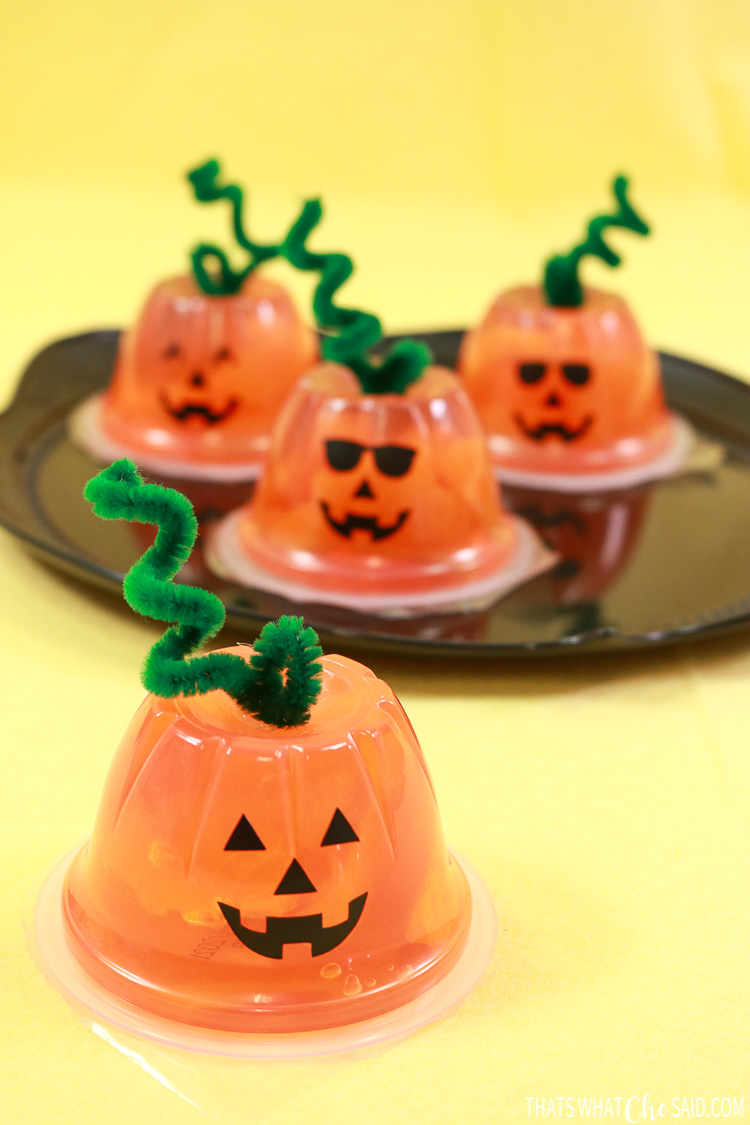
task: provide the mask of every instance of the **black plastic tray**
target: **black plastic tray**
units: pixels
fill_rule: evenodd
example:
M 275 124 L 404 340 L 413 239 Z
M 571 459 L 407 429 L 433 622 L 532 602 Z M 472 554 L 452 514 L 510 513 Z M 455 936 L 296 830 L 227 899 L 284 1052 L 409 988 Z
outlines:
M 727 459 L 715 472 L 685 476 L 610 496 L 584 498 L 506 488 L 506 502 L 533 520 L 543 536 L 563 557 L 554 574 L 542 575 L 483 612 L 388 620 L 321 605 L 302 606 L 306 620 L 326 638 L 346 638 L 349 646 L 428 654 L 519 656 L 598 650 L 618 650 L 682 641 L 747 625 L 750 621 L 750 386 L 686 359 L 662 353 L 663 374 L 669 405 L 689 418 L 700 431 L 726 445 Z M 81 497 L 84 483 L 99 467 L 67 439 L 67 419 L 74 405 L 108 383 L 120 332 L 108 329 L 63 339 L 45 348 L 27 367 L 10 408 L 0 418 L 0 522 L 45 560 L 81 578 L 119 592 L 123 574 L 145 548 L 153 533 L 138 526 L 98 520 Z M 200 540 L 180 579 L 215 591 L 226 605 L 228 626 L 253 637 L 260 622 L 301 608 L 269 594 L 224 582 L 205 568 Z M 245 500 L 252 486 L 165 481 L 186 492 L 194 502 L 202 527 Z M 437 361 L 453 366 L 461 336 L 459 330 L 412 334 L 432 346 Z

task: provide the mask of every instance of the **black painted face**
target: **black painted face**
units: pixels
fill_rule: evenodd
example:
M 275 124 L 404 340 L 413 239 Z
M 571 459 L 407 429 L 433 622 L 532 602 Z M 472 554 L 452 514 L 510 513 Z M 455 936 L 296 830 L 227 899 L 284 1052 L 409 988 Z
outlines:
M 345 440 L 330 440 L 325 442 L 327 459 L 331 467 L 338 471 L 350 471 L 356 467 L 363 453 L 369 449 L 373 454 L 378 471 L 390 477 L 400 477 L 407 474 L 411 466 L 415 453 L 413 448 L 398 445 L 366 446 L 356 442 Z
M 285 944 L 310 944 L 313 958 L 329 952 L 341 943 L 352 931 L 361 917 L 368 895 L 366 891 L 348 903 L 348 914 L 344 921 L 328 926 L 323 925 L 321 913 L 298 916 L 267 916 L 265 931 L 252 930 L 242 924 L 238 908 L 219 902 L 219 908 L 236 937 L 248 948 L 259 955 L 273 959 L 282 959 Z M 318 890 L 295 857 L 290 864 L 275 891 L 275 895 L 315 894 Z M 337 846 L 360 841 L 358 836 L 342 812 L 337 807 L 321 843 L 321 847 Z M 247 819 L 243 814 L 225 846 L 226 851 L 264 851 L 265 847 Z
M 171 343 L 161 355 L 169 375 L 174 368 L 187 367 L 186 378 L 179 380 L 177 395 L 168 396 L 164 391 L 159 394 L 159 402 L 165 410 L 176 422 L 184 423 L 196 418 L 207 426 L 215 426 L 225 421 L 234 414 L 240 404 L 239 397 L 231 396 L 224 402 L 218 403 L 212 400 L 205 389 L 207 384 L 206 368 L 223 371 L 225 365 L 234 361 L 234 356 L 227 346 L 220 347 L 205 365 L 194 365 L 192 357 L 186 356 L 178 343 Z
M 403 525 L 409 514 L 409 510 L 404 510 L 399 513 L 396 520 L 390 524 L 381 524 L 376 517 L 359 515 L 354 513 L 347 513 L 343 520 L 337 520 L 333 516 L 326 501 L 320 501 L 321 509 L 328 524 L 332 529 L 344 538 L 350 538 L 353 532 L 358 530 L 368 532 L 373 542 L 381 541 L 395 534 Z
M 518 367 L 518 380 L 526 387 L 539 389 L 534 405 L 536 416 L 531 420 L 519 412 L 514 415 L 514 420 L 525 436 L 539 443 L 550 437 L 556 437 L 567 443 L 577 440 L 587 433 L 594 421 L 593 415 L 587 414 L 580 420 L 571 420 L 568 413 L 570 402 L 567 392 L 572 391 L 572 402 L 575 410 L 575 389 L 586 386 L 591 379 L 591 369 L 586 363 L 565 363 L 558 366 L 540 362 L 523 362 Z
M 377 471 L 387 478 L 401 478 L 409 472 L 416 452 L 414 448 L 398 445 L 367 446 L 353 441 L 334 439 L 325 442 L 327 463 L 337 472 L 344 473 L 355 470 L 366 450 L 372 453 Z M 373 512 L 345 512 L 342 518 L 335 518 L 328 502 L 321 499 L 320 506 L 329 527 L 344 538 L 350 538 L 355 531 L 368 532 L 373 542 L 384 540 L 395 534 L 403 525 L 410 513 L 408 509 L 401 510 L 393 522 L 383 524 Z M 359 500 L 375 501 L 377 497 L 369 480 L 365 476 L 352 493 L 352 498 Z

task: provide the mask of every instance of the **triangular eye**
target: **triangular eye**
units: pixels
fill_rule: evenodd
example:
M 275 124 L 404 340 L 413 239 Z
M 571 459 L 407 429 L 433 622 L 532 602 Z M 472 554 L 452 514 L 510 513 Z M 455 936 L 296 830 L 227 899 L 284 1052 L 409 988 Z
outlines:
M 358 842 L 359 838 L 341 811 L 337 807 L 330 824 L 322 841 L 321 846 L 328 846 L 352 842 Z
M 266 850 L 257 834 L 243 813 L 225 846 L 225 850 L 239 851 L 250 850 Z

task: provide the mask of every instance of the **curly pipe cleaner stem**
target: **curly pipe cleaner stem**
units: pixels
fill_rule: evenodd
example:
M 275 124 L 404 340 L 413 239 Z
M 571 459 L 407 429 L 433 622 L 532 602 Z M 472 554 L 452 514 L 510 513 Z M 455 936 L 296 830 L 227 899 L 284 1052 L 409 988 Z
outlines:
M 309 200 L 304 205 L 299 217 L 290 230 L 281 248 L 281 253 L 294 267 L 304 271 L 318 271 L 320 276 L 313 298 L 313 311 L 320 328 L 338 330 L 340 334 L 327 336 L 322 345 L 323 358 L 349 366 L 354 371 L 365 393 L 401 393 L 420 376 L 432 359 L 429 349 L 414 341 L 400 341 L 379 364 L 369 361 L 364 353 L 382 338 L 381 324 L 376 316 L 359 310 L 341 307 L 334 302 L 334 295 L 353 273 L 352 258 L 340 252 L 317 253 L 307 249 L 306 240 L 321 220 L 323 212 L 320 200 Z
M 146 689 L 162 697 L 199 694 L 223 688 L 242 708 L 264 722 L 277 726 L 296 726 L 308 721 L 310 707 L 320 693 L 320 649 L 316 632 L 303 626 L 302 618 L 285 618 L 265 626 L 256 642 L 250 664 L 232 653 L 213 653 L 188 659 L 189 655 L 218 632 L 226 618 L 223 604 L 214 594 L 200 588 L 173 584 L 172 580 L 188 558 L 197 534 L 197 522 L 190 502 L 178 491 L 143 482 L 133 463 L 122 458 L 88 481 L 83 493 L 99 517 L 158 525 L 156 540 L 128 572 L 123 583 L 124 598 L 135 611 L 160 621 L 177 622 L 153 646 L 143 667 L 142 680 Z
M 237 271 L 232 268 L 223 250 L 213 244 L 201 243 L 191 253 L 191 260 L 195 278 L 201 289 L 209 295 L 227 295 L 239 291 L 246 277 L 262 262 L 279 256 L 280 248 L 278 244 L 264 245 L 253 241 L 246 235 L 243 222 L 243 190 L 236 184 L 220 186 L 216 183 L 221 168 L 217 160 L 211 160 L 187 173 L 197 200 L 203 204 L 226 199 L 230 202 L 232 209 L 233 228 L 235 239 L 250 254 L 250 263 L 243 271 Z M 206 268 L 206 262 L 218 263 L 219 278 Z
M 628 179 L 619 175 L 613 182 L 613 193 L 618 206 L 614 214 L 597 216 L 589 223 L 585 240 L 573 248 L 568 254 L 551 257 L 546 264 L 543 285 L 548 304 L 559 307 L 577 307 L 583 304 L 584 295 L 578 274 L 580 261 L 586 255 L 597 256 L 612 267 L 620 265 L 621 257 L 604 242 L 603 235 L 605 230 L 615 227 L 630 230 L 641 235 L 647 235 L 650 229 L 647 223 L 633 208 L 627 198 Z

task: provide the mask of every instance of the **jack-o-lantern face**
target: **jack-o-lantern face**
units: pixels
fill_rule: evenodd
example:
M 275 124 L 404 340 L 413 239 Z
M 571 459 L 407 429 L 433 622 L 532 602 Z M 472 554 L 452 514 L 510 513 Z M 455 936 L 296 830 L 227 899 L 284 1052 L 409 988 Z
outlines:
M 313 370 L 293 391 L 276 428 L 264 478 L 242 516 L 238 531 L 243 551 L 264 570 L 325 589 L 345 588 L 351 591 L 391 592 L 447 586 L 464 576 L 467 580 L 498 571 L 513 551 L 516 531 L 500 505 L 479 421 L 457 378 L 445 369 L 431 368 L 403 394 L 363 395 L 351 370 L 329 363 Z
M 647 347 L 627 306 L 616 296 L 589 289 L 582 307 L 554 307 L 547 304 L 540 288 L 528 286 L 512 290 L 496 299 L 480 326 L 464 338 L 458 366 L 488 434 L 493 459 L 498 467 L 557 473 L 599 473 L 642 464 L 659 457 L 670 445 L 671 425 L 661 389 L 657 359 Z
M 567 362 L 557 365 L 525 360 L 518 365 L 518 378 L 523 387 L 535 388 L 536 394 L 528 396 L 528 402 L 521 406 L 513 418 L 522 434 L 534 441 L 539 442 L 556 438 L 566 443 L 580 440 L 588 432 L 595 420 L 592 412 L 578 409 L 573 389 L 587 386 L 591 379 L 591 369 L 588 363 Z
M 256 463 L 264 454 L 275 417 L 292 384 L 314 362 L 318 349 L 312 332 L 303 325 L 287 293 L 279 286 L 252 273 L 238 294 L 211 297 L 201 292 L 190 277 L 179 278 L 160 284 L 150 296 L 134 328 L 124 335 L 113 378 L 102 404 L 102 423 L 106 436 L 134 453 L 182 462 L 227 464 Z
M 347 918 L 343 921 L 325 927 L 320 913 L 296 916 L 270 916 L 265 919 L 265 927 L 261 932 L 242 925 L 239 908 L 218 902 L 221 912 L 237 938 L 249 949 L 262 956 L 277 959 L 282 958 L 285 946 L 289 944 L 309 944 L 313 958 L 331 952 L 349 935 L 361 917 L 367 898 L 367 891 L 348 902 Z M 274 893 L 278 895 L 315 894 L 317 889 L 296 858 L 291 862 Z M 264 851 L 265 847 L 243 813 L 224 850 L 239 851 Z M 321 843 L 322 847 L 359 842 L 359 838 L 341 811 L 337 807 Z
M 307 725 L 292 729 L 271 728 L 249 717 L 223 692 L 166 700 L 147 696 L 127 732 L 110 771 L 91 841 L 73 861 L 64 893 L 64 913 L 71 948 L 89 974 L 117 995 L 155 1014 L 222 1030 L 303 1031 L 361 1020 L 406 1003 L 442 977 L 460 957 L 472 911 L 464 875 L 446 850 L 429 775 L 418 742 L 396 697 L 369 670 L 343 657 L 323 657 L 323 690 Z M 252 649 L 234 649 L 248 660 Z
M 320 499 L 321 510 L 328 524 L 335 532 L 349 539 L 356 530 L 368 535 L 373 542 L 380 542 L 399 531 L 410 514 L 410 510 L 405 508 L 398 512 L 392 522 L 383 523 L 373 511 L 378 499 L 378 492 L 374 490 L 371 480 L 380 488 L 380 477 L 397 478 L 405 476 L 411 467 L 416 450 L 405 445 L 381 445 L 369 447 L 346 439 L 330 439 L 325 442 L 326 459 L 330 467 L 341 473 L 357 474 L 361 481 L 352 488 L 351 498 L 357 511 L 347 511 L 336 518 L 332 512 L 328 500 Z M 371 455 L 370 463 L 367 459 L 360 468 L 361 457 L 368 451 Z
M 228 369 L 225 365 L 237 365 L 237 357 L 226 343 L 221 344 L 212 355 L 202 353 L 197 349 L 192 353 L 175 340 L 167 345 L 162 352 L 161 361 L 164 367 L 164 388 L 156 394 L 158 401 L 168 415 L 178 423 L 214 426 L 224 423 L 233 415 L 243 401 L 241 388 L 237 386 L 234 394 L 226 386 L 221 398 L 216 398 L 214 391 L 215 385 L 230 382 L 227 376 Z M 175 376 L 175 370 L 180 372 Z

